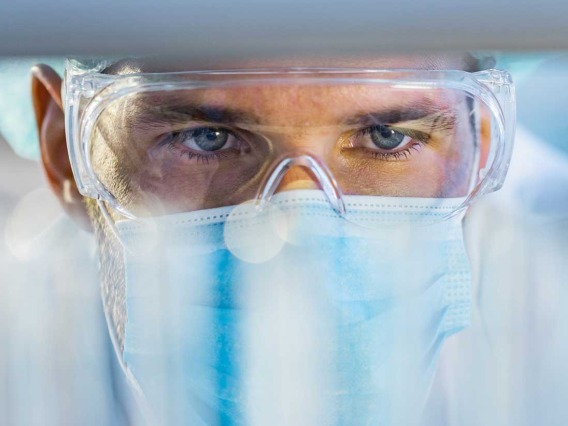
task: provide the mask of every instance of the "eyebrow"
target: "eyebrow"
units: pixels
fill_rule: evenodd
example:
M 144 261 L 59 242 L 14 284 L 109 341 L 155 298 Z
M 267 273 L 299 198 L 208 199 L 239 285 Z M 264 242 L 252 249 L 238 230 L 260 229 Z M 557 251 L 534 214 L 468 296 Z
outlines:
M 422 120 L 439 116 L 448 116 L 452 115 L 448 109 L 427 100 L 422 100 L 413 102 L 407 106 L 398 106 L 395 108 L 378 111 L 364 112 L 359 113 L 345 120 L 344 123 L 351 126 L 375 125 L 379 124 L 388 125 L 409 121 Z
M 161 125 L 184 124 L 191 120 L 224 125 L 258 126 L 263 121 L 255 115 L 241 110 L 208 105 L 178 104 L 150 106 L 143 104 L 139 107 L 142 112 L 134 114 L 135 118 L 131 124 L 141 127 L 157 127 Z M 386 110 L 357 113 L 341 121 L 341 125 L 349 127 L 364 127 L 382 124 L 387 125 L 395 125 L 399 123 L 411 121 L 422 121 L 424 125 L 431 129 L 450 130 L 454 128 L 456 119 L 455 115 L 450 110 L 427 100 L 415 101 L 407 107 L 398 107 Z
M 221 107 L 223 108 L 213 106 L 184 104 L 185 105 L 173 105 L 149 107 L 150 106 L 141 106 L 142 112 L 136 115 L 136 124 L 152 123 L 156 125 L 162 123 L 172 124 L 173 123 L 184 123 L 190 120 L 201 121 L 222 124 L 233 124 L 237 123 L 254 125 L 261 121 L 254 115 L 242 111 Z

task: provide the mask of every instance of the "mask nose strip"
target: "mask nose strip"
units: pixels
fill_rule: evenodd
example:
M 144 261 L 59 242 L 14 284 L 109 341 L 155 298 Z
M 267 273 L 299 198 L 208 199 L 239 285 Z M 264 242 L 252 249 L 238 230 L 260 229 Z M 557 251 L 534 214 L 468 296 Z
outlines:
M 330 204 L 339 215 L 344 216 L 346 211 L 341 191 L 339 189 L 335 180 L 328 169 L 323 164 L 319 164 L 314 158 L 308 155 L 302 155 L 297 157 L 287 158 L 279 162 L 270 174 L 262 187 L 258 197 L 259 203 L 259 209 L 262 210 L 271 199 L 279 186 L 286 173 L 293 167 L 304 167 L 310 170 L 314 175 L 326 196 Z

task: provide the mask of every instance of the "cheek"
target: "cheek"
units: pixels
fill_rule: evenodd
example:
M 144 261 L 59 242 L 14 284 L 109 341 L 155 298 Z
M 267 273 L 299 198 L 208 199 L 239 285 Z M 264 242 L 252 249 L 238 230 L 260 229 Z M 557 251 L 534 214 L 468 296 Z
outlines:
M 442 189 L 443 197 L 462 197 L 468 194 L 474 170 L 477 166 L 474 162 L 476 155 L 476 136 L 473 131 L 472 124 L 468 121 L 464 121 L 458 124 L 452 143 L 448 150 L 447 155 L 448 160 L 445 167 L 444 173 L 445 177 Z
M 209 167 L 205 170 L 192 170 L 188 167 L 169 167 L 164 164 L 160 164 L 140 170 L 131 177 L 132 186 L 137 190 L 132 192 L 131 207 L 135 211 L 147 210 L 151 215 L 193 211 L 237 204 L 255 197 L 258 187 L 258 167 L 228 167 L 221 165 Z
M 489 155 L 492 137 L 491 132 L 491 116 L 489 112 L 486 108 L 480 108 L 480 159 L 479 168 L 481 169 L 486 167 Z
M 412 196 L 427 198 L 442 198 L 454 196 L 453 191 L 448 191 L 448 187 L 454 187 L 455 171 L 452 170 L 452 163 L 454 160 L 442 149 L 435 147 L 424 146 L 419 154 L 419 159 L 409 170 L 410 179 L 409 184 L 413 184 L 414 188 L 414 192 Z
M 91 166 L 94 173 L 97 178 L 116 199 L 125 198 L 129 192 L 128 180 L 124 178 L 130 173 L 128 172 L 132 169 L 132 165 L 123 161 L 124 155 L 109 142 L 109 137 L 99 131 L 95 131 L 92 139 L 90 156 L 91 158 Z

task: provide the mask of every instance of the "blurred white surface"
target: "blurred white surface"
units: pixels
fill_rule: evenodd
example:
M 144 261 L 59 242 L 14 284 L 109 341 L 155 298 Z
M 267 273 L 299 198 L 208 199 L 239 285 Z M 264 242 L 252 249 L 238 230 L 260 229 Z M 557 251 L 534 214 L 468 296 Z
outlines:
M 115 423 L 113 390 L 110 378 L 108 344 L 100 302 L 92 240 L 90 236 L 77 229 L 63 214 L 44 183 L 38 163 L 20 159 L 0 139 L 0 388 L 0 425 L 106 425 Z

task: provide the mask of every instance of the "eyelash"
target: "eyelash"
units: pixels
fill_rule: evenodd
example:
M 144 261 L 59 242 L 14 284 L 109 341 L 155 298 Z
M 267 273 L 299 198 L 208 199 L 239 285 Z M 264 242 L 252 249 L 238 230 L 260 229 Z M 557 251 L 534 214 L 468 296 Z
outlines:
M 394 152 L 373 152 L 370 154 L 372 158 L 384 161 L 396 161 L 407 160 L 411 154 L 412 149 L 418 153 L 423 144 L 424 143 L 419 142 L 414 145 L 410 146 L 402 151 Z
M 404 129 L 388 126 L 393 130 L 397 131 L 412 139 L 413 143 L 406 148 L 400 151 L 390 152 L 373 151 L 368 153 L 374 160 L 389 161 L 396 161 L 407 160 L 412 153 L 411 151 L 419 152 L 422 147 L 430 142 L 431 135 L 422 132 L 409 129 Z M 353 136 L 369 136 L 375 126 L 370 126 L 356 132 Z
M 178 143 L 177 138 L 191 130 L 184 130 L 177 132 L 172 132 L 165 136 L 164 140 L 159 144 L 165 145 L 168 150 L 177 154 L 181 158 L 185 157 L 189 160 L 196 159 L 197 163 L 209 164 L 210 161 L 218 161 L 230 154 L 229 150 L 212 151 L 206 154 L 192 151 L 189 149 L 181 147 L 181 143 Z
M 190 160 L 197 159 L 197 163 L 201 162 L 208 165 L 211 160 L 218 160 L 222 157 L 220 155 L 213 152 L 209 154 L 204 154 L 196 153 L 180 147 L 174 142 L 169 142 L 168 145 L 168 149 L 176 152 L 179 156 L 181 158 L 185 157 Z

